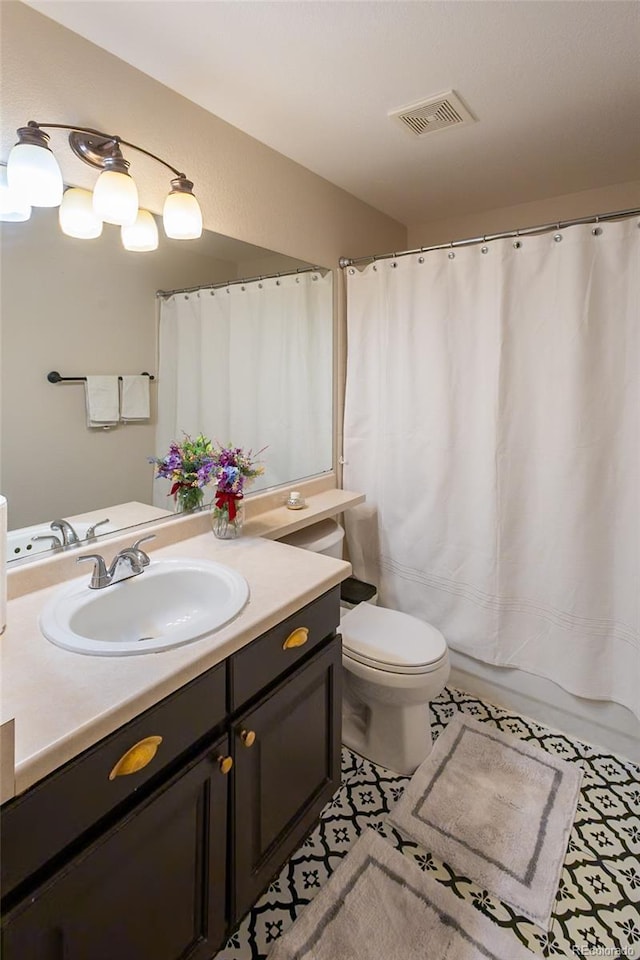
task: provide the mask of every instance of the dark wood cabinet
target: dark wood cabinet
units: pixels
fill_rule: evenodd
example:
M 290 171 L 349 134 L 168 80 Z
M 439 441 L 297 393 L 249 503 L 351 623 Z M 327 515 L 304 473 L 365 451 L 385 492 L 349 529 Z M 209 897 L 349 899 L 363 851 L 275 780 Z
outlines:
M 313 826 L 323 806 L 339 784 L 341 727 L 341 641 L 335 630 L 339 621 L 339 591 L 336 587 L 103 740 L 1 809 L 2 957 L 7 960 L 208 960 Z M 130 771 L 132 754 L 142 759 Z
M 227 777 L 223 774 L 217 757 L 227 753 L 226 738 L 205 751 L 97 841 L 92 844 L 6 916 L 3 925 L 3 960 L 140 960 L 147 957 L 157 960 L 209 960 L 225 935 L 226 920 Z
M 232 922 L 240 920 L 285 861 L 309 832 L 324 805 L 334 792 L 340 779 L 341 645 L 338 641 L 331 643 L 287 679 L 270 695 L 236 721 L 232 731 L 234 757 L 233 802 L 234 834 Z
M 291 672 L 293 668 L 309 658 L 310 654 L 335 633 L 339 620 L 339 592 L 336 588 L 308 604 L 229 658 L 228 665 L 228 692 L 230 713 L 234 714 Z
M 0 877 L 3 899 L 56 859 L 73 845 L 82 844 L 84 836 L 102 822 L 117 819 L 119 810 L 125 812 L 141 793 L 150 792 L 207 737 L 211 739 L 226 720 L 226 670 L 224 662 L 192 681 L 37 784 L 2 808 L 0 843 Z M 156 750 L 145 765 L 132 775 L 109 777 L 121 757 L 149 738 L 157 742 Z

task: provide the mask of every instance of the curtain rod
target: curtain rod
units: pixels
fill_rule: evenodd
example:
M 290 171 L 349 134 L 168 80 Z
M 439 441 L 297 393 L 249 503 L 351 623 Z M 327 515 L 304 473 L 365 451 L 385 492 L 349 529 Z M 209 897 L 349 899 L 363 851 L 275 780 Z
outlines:
M 156 291 L 156 298 L 168 298 L 176 294 L 185 294 L 202 290 L 206 290 L 217 289 L 239 284 L 250 283 L 263 280 L 290 276 L 302 273 L 314 272 L 326 273 L 328 268 L 322 268 L 318 266 L 301 268 L 286 272 L 264 275 L 216 283 L 199 285 L 185 288 L 180 288 L 167 291 L 160 290 Z
M 419 248 L 398 253 L 389 253 L 352 258 L 341 257 L 338 262 L 340 268 L 344 268 L 367 261 L 372 262 L 379 260 L 471 245 L 504 238 L 515 238 L 560 229 L 579 224 L 604 222 L 615 219 L 629 217 L 640 214 L 640 207 L 626 210 L 562 221 L 558 221 L 542 225 L 472 238 Z

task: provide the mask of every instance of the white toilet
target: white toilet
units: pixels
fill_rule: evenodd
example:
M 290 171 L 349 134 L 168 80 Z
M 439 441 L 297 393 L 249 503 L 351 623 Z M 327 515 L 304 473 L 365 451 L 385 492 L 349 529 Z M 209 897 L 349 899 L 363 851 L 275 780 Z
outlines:
M 343 707 L 343 741 L 345 745 L 376 763 L 401 774 L 411 775 L 432 749 L 429 709 L 430 701 L 443 691 L 450 672 L 448 649 L 443 635 L 434 627 L 415 617 L 376 605 L 374 596 L 371 601 L 360 603 L 351 609 L 343 606 L 340 625 L 343 641 L 343 665 L 345 669 Z M 344 529 L 333 520 L 324 520 L 283 538 L 282 542 L 342 559 Z

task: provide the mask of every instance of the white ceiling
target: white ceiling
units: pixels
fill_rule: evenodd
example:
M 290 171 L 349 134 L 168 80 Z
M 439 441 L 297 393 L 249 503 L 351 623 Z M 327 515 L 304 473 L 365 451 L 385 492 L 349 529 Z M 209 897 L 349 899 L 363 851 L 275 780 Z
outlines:
M 39 0 L 28 4 L 109 51 L 247 133 L 408 226 L 635 179 L 640 167 L 640 4 L 634 0 L 437 0 L 355 0 L 229 0 Z M 457 91 L 479 122 L 417 138 L 387 116 L 390 111 L 452 89 Z

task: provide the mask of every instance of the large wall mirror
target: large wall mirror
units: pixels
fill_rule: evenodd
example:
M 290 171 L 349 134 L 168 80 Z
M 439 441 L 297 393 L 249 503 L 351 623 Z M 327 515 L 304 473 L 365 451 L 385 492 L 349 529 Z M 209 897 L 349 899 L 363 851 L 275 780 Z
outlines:
M 57 210 L 35 209 L 28 223 L 1 223 L 2 427 L 0 446 L 0 491 L 7 497 L 9 522 L 8 559 L 23 560 L 51 549 L 54 541 L 32 539 L 48 533 L 51 520 L 74 518 L 81 536 L 92 525 L 108 519 L 95 533 L 102 534 L 174 514 L 175 504 L 155 475 L 149 457 L 164 455 L 171 440 L 201 430 L 216 441 L 262 452 L 265 475 L 255 482 L 252 492 L 294 482 L 332 470 L 332 373 L 333 367 L 331 270 L 209 232 L 198 241 L 167 241 L 160 226 L 160 249 L 148 254 L 124 251 L 117 227 L 105 225 L 101 238 L 88 241 L 70 239 L 58 229 Z M 128 375 L 150 372 L 151 415 L 148 420 L 121 422 L 107 430 L 88 426 L 83 377 L 90 375 Z M 52 385 L 46 378 L 52 369 L 69 379 Z

